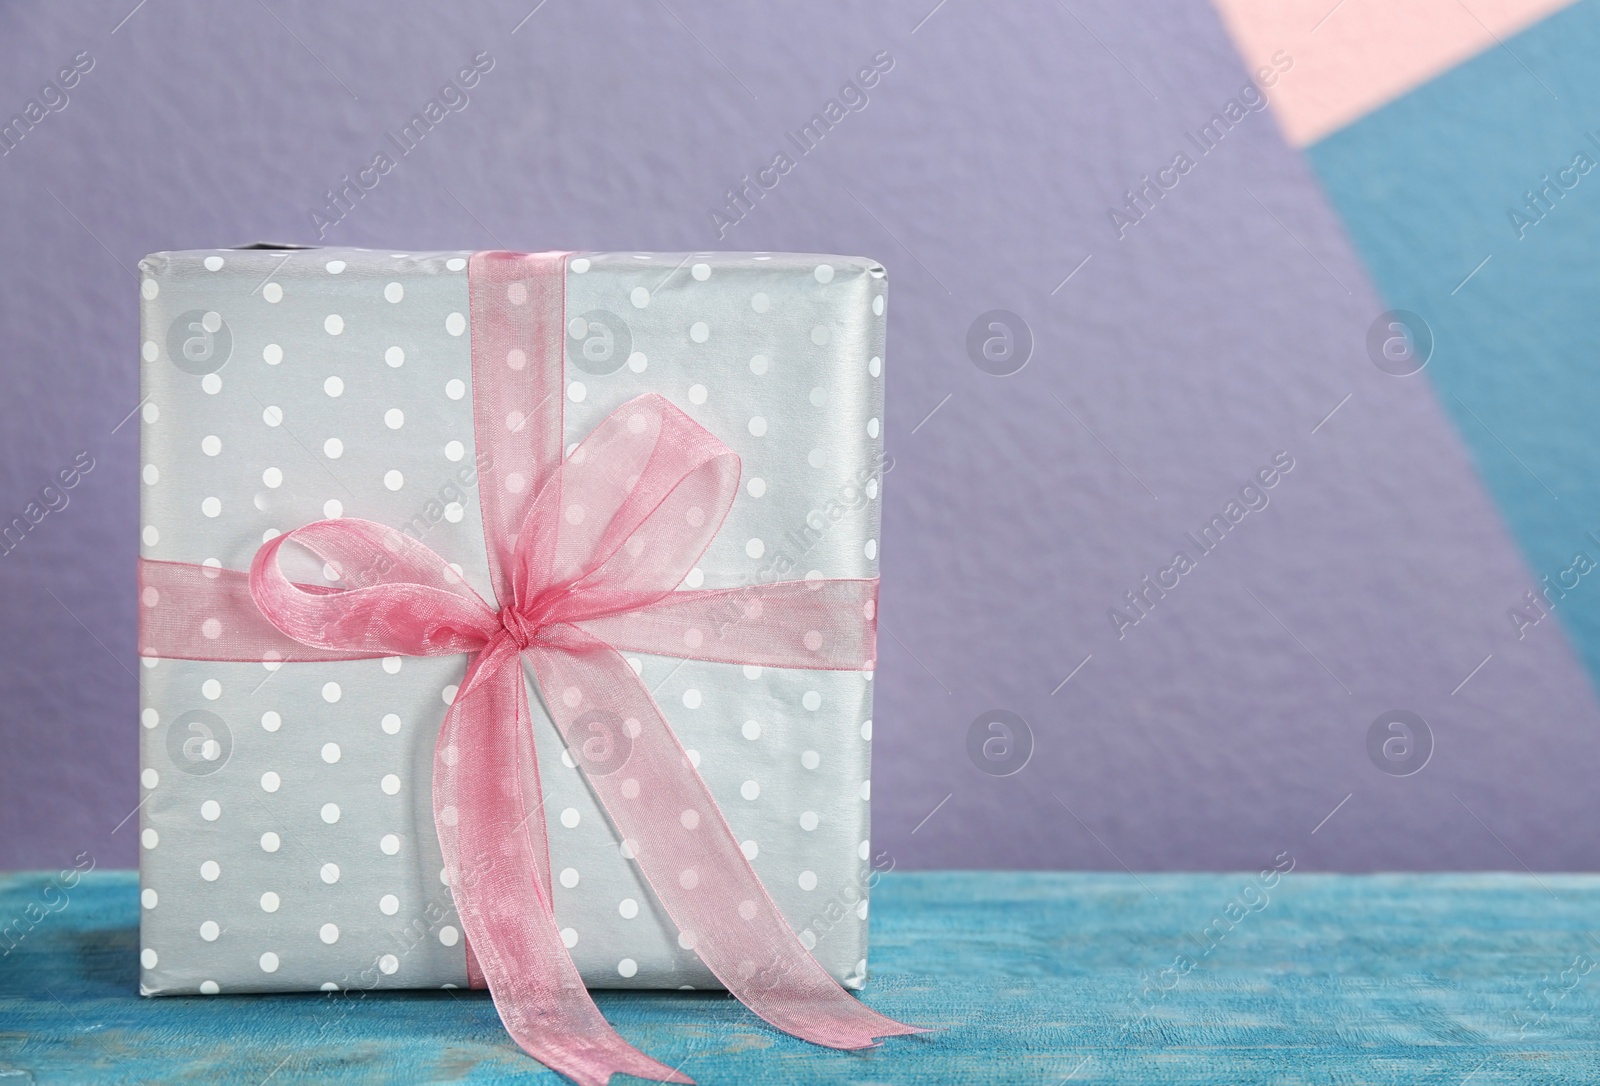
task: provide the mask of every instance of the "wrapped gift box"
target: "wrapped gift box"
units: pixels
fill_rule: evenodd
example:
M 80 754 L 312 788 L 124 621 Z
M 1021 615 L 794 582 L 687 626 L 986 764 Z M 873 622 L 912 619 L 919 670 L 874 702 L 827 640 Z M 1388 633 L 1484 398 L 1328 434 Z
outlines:
M 466 948 L 443 871 L 430 796 L 435 739 L 467 658 L 448 656 L 279 664 L 144 658 L 141 681 L 141 991 L 148 994 L 467 985 Z M 264 540 L 321 518 L 356 517 L 398 528 L 448 559 L 471 588 L 492 601 L 477 489 L 484 461 L 476 446 L 467 253 L 254 249 L 157 253 L 142 261 L 141 556 L 246 571 Z M 873 260 L 825 255 L 590 253 L 567 257 L 564 445 L 570 450 L 616 407 L 644 392 L 659 393 L 737 453 L 743 468 L 731 513 L 684 587 L 713 588 L 804 577 L 869 578 L 877 576 L 886 276 Z M 866 978 L 867 896 L 876 866 L 868 843 L 872 672 L 788 670 L 629 654 L 785 918 L 833 978 L 858 989 Z M 535 696 L 534 713 L 557 921 L 589 987 L 717 987 L 656 902 Z M 342 573 L 299 556 L 295 580 L 338 587 Z

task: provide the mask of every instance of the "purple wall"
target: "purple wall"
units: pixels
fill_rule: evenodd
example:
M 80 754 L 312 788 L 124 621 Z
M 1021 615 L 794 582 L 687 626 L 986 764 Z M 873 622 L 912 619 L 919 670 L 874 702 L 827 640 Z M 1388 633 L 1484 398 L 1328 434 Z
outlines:
M 1586 798 L 1600 748 L 1594 692 L 1559 632 L 1517 643 L 1503 616 L 1533 583 L 1425 380 L 1386 375 L 1368 358 L 1367 331 L 1383 309 L 1300 156 L 1283 144 L 1269 112 L 1253 113 L 1206 155 L 1187 140 L 1246 80 L 1210 6 L 1191 0 L 1129 8 L 1099 0 L 994 7 L 955 3 L 725 5 L 544 3 L 452 5 L 265 3 L 213 7 L 121 1 L 0 10 L 0 118 L 20 109 L 84 50 L 94 66 L 0 162 L 0 519 L 8 520 L 82 450 L 96 466 L 0 566 L 0 866 L 47 866 L 86 849 L 105 867 L 137 862 L 127 815 L 137 801 L 132 576 L 137 526 L 136 431 L 136 262 L 145 252 L 270 240 L 315 242 L 312 212 L 478 52 L 496 62 L 466 103 L 325 233 L 329 242 L 376 247 L 803 250 L 875 254 L 892 272 L 882 657 L 874 739 L 876 838 L 904 866 L 1250 868 L 1289 848 L 1303 866 L 1330 868 L 1593 868 L 1600 846 Z M 721 236 L 711 214 L 858 70 L 885 52 L 894 66 L 822 142 Z M 974 364 L 968 328 L 992 309 L 1021 315 L 1033 348 L 1021 371 L 998 377 Z M 991 709 L 1018 714 L 1033 737 L 1030 761 L 1004 778 L 968 732 Z M 1186 541 L 1282 451 L 1294 466 L 1265 491 L 1212 554 Z M 1196 162 L 1120 239 L 1106 212 L 1182 150 Z M 1131 627 L 1107 618 L 1182 548 L 1194 566 Z M 1391 710 L 1418 714 L 1432 737 L 1426 764 L 1382 743 Z

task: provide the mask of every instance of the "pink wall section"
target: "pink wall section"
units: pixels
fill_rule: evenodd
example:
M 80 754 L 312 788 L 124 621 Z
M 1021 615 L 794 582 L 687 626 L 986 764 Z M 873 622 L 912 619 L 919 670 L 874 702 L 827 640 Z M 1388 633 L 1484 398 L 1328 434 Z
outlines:
M 1270 93 L 1277 118 L 1291 144 L 1304 147 L 1376 109 L 1475 54 L 1500 45 L 1519 30 L 1570 4 L 1570 0 L 1245 0 L 1213 0 L 1249 69 L 1253 72 L 1272 64 L 1271 56 L 1281 51 L 1294 59 L 1293 67 Z

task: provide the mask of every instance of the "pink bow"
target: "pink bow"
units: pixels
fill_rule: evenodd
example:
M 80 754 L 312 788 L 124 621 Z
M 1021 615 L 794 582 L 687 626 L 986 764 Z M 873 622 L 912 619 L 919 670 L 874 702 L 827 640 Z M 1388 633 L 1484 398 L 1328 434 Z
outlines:
M 141 562 L 145 604 L 141 652 L 195 659 L 348 659 L 379 656 L 473 654 L 466 675 L 443 723 L 433 761 L 435 822 L 455 902 L 468 938 L 469 974 L 481 970 L 508 1031 L 531 1056 L 580 1083 L 603 1086 L 615 1071 L 674 1083 L 694 1081 L 634 1049 L 609 1027 L 585 989 L 555 923 L 543 806 L 523 664 L 527 661 L 552 719 L 631 855 L 688 945 L 732 994 L 778 1029 L 831 1048 L 862 1048 L 878 1037 L 920 1032 L 874 1012 L 846 993 L 810 955 L 776 909 L 670 726 L 619 650 L 776 667 L 861 669 L 874 660 L 876 580 L 810 580 L 705 591 L 675 590 L 715 537 L 738 491 L 737 456 L 659 395 L 643 395 L 616 409 L 566 459 L 560 456 L 565 254 L 479 253 L 470 262 L 475 430 L 480 453 L 493 454 L 479 489 L 497 611 L 432 550 L 395 529 L 354 518 L 318 521 L 270 540 L 257 551 L 245 589 L 243 574 L 174 563 Z M 358 587 L 327 589 L 296 585 L 278 568 L 277 551 L 291 539 L 338 570 L 361 570 Z

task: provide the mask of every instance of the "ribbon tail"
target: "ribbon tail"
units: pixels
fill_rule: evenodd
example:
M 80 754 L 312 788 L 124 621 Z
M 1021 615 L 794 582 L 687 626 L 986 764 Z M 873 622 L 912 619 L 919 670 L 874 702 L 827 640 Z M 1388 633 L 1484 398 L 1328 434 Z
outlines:
M 690 1084 L 694 1080 L 633 1048 L 605 1021 L 586 989 L 558 931 L 551 894 L 545 825 L 527 690 L 515 644 L 502 639 L 475 656 L 441 729 L 434 760 L 435 821 L 454 900 L 470 943 L 507 1031 L 534 1059 L 583 1086 L 605 1086 L 619 1072 L 650 1080 Z
M 786 922 L 755 873 L 709 791 L 648 692 L 621 655 L 606 644 L 569 627 L 560 645 L 532 645 L 526 652 L 558 728 L 659 901 L 680 930 L 680 943 L 693 949 L 725 988 L 753 1012 L 783 1032 L 829 1048 L 854 1049 L 873 1046 L 875 1038 L 924 1032 L 872 1010 L 843 989 L 812 956 Z

